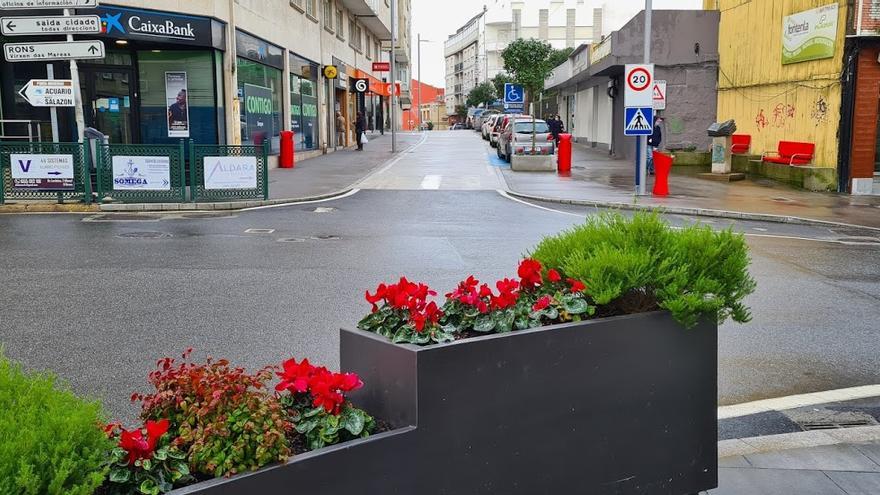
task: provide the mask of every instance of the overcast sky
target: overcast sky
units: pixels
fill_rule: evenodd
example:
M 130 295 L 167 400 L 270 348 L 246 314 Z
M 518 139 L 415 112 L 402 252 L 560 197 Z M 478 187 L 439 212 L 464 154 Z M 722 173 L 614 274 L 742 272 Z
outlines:
M 421 54 L 424 62 L 421 68 L 421 78 L 424 82 L 441 88 L 445 87 L 445 66 L 443 54 L 443 41 L 482 9 L 484 3 L 491 4 L 494 0 L 412 0 L 412 39 L 413 79 L 418 79 L 418 48 L 417 37 L 420 32 L 422 39 L 431 41 L 422 43 Z M 645 0 L 586 0 L 593 7 L 605 6 L 606 14 L 606 21 L 611 24 L 610 30 L 616 30 L 628 21 L 633 16 L 644 8 Z M 653 0 L 654 9 L 698 9 L 702 7 L 702 0 Z

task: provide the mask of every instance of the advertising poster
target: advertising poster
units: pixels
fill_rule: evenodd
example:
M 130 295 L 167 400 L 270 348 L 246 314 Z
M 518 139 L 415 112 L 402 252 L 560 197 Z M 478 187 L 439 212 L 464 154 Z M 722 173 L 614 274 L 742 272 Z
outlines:
M 257 189 L 257 157 L 204 157 L 204 187 L 208 190 L 239 189 Z
M 187 72 L 165 72 L 165 78 L 166 100 L 168 111 L 168 137 L 186 138 L 190 137 L 190 127 L 188 107 L 187 80 Z
M 275 111 L 272 96 L 272 90 L 269 88 L 245 83 L 243 92 L 245 107 L 245 118 L 247 135 L 247 139 L 258 145 L 262 144 L 266 139 L 270 139 L 275 134 L 274 125 L 274 115 Z
M 817 8 L 793 14 L 783 18 L 783 44 L 782 65 L 814 60 L 834 57 L 838 23 L 838 4 L 834 3 Z
M 74 190 L 74 155 L 54 154 L 10 154 L 11 175 L 13 180 L 13 187 L 41 191 L 55 191 Z
M 112 161 L 113 175 L 113 190 L 156 190 L 167 191 L 171 189 L 170 176 L 170 157 L 158 156 L 114 156 Z

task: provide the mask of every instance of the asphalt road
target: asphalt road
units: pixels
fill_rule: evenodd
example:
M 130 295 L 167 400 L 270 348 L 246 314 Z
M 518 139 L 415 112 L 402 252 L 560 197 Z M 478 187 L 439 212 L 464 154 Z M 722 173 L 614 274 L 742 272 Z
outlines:
M 442 293 L 470 274 L 490 280 L 515 274 L 517 260 L 543 237 L 580 222 L 595 209 L 518 202 L 497 193 L 483 152 L 468 154 L 461 151 L 484 146 L 478 139 L 461 143 L 447 135 L 424 144 L 371 179 L 369 188 L 337 200 L 228 214 L 110 215 L 34 215 L 0 216 L 0 340 L 8 355 L 31 368 L 51 369 L 70 382 L 76 391 L 101 398 L 112 417 L 131 422 L 138 411 L 127 401 L 132 391 L 146 391 L 146 376 L 158 358 L 195 347 L 197 354 L 224 357 L 251 370 L 295 356 L 331 366 L 338 365 L 338 327 L 354 325 L 370 308 L 363 298 L 364 290 L 402 275 L 426 282 Z M 755 320 L 747 325 L 727 324 L 720 330 L 720 404 L 880 382 L 880 303 L 880 241 L 870 241 L 878 233 L 831 231 L 825 228 L 747 222 L 732 224 L 749 236 L 758 291 L 750 300 Z M 425 159 L 455 145 L 460 160 L 438 173 L 436 160 Z M 446 181 L 442 174 L 469 175 L 469 180 Z M 420 180 L 415 170 L 428 161 L 431 167 Z M 670 220 L 676 224 L 695 220 L 674 215 Z M 730 222 L 718 220 L 711 224 L 725 228 Z

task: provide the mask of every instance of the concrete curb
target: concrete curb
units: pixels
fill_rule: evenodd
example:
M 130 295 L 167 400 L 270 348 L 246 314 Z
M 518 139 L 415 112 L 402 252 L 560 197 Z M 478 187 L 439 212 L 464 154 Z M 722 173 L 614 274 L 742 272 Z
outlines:
M 518 198 L 528 200 L 562 204 L 634 211 L 659 211 L 664 213 L 706 217 L 756 221 L 815 226 L 857 228 L 880 232 L 880 228 L 846 223 L 791 216 L 787 216 L 759 213 L 752 213 L 700 208 L 657 206 L 618 202 L 585 200 L 577 200 L 539 196 L 521 193 L 511 190 L 508 185 L 506 193 Z
M 230 211 L 236 211 L 254 207 L 269 206 L 330 199 L 350 193 L 354 189 L 350 187 L 339 191 L 319 195 L 296 198 L 223 202 L 177 203 L 150 203 L 100 204 L 100 211 L 105 212 L 153 212 L 176 211 L 209 211 L 213 210 Z
M 87 205 L 78 203 L 64 204 L 42 203 L 14 203 L 0 205 L 0 214 L 44 213 L 94 213 L 99 211 L 98 205 L 94 204 Z
M 718 453 L 721 458 L 800 448 L 831 445 L 880 441 L 880 426 L 866 426 L 860 427 L 830 430 L 819 430 L 727 440 L 718 441 Z

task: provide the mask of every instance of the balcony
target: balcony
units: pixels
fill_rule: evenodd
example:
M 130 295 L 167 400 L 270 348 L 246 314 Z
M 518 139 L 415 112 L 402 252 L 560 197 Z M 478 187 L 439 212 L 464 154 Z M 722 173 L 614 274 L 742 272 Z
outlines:
M 339 0 L 370 32 L 380 39 L 391 39 L 390 22 L 390 9 L 384 6 L 384 0 Z

